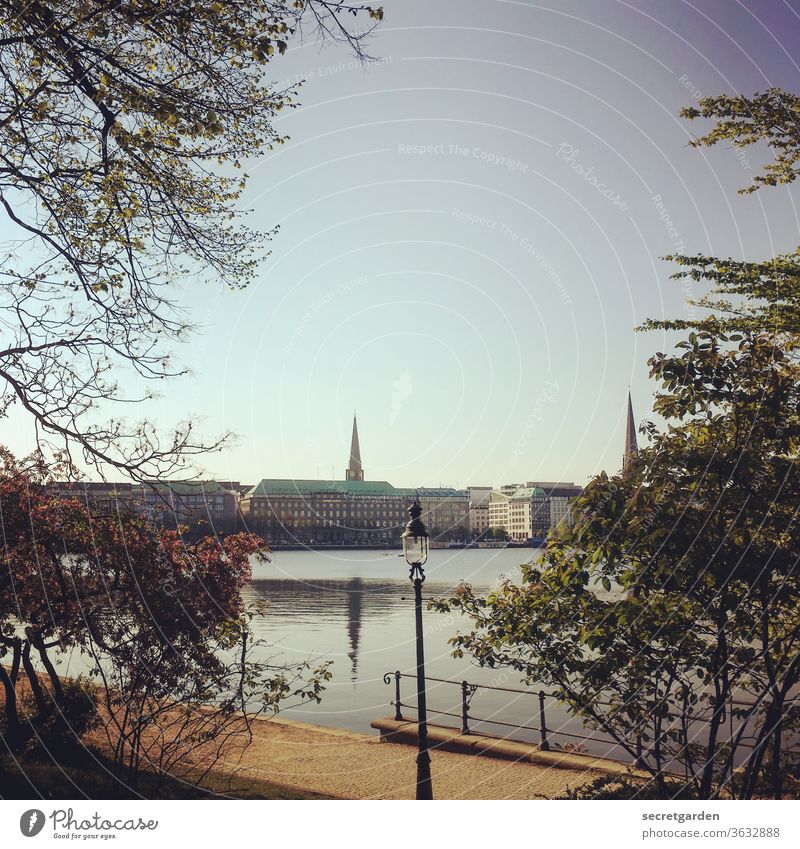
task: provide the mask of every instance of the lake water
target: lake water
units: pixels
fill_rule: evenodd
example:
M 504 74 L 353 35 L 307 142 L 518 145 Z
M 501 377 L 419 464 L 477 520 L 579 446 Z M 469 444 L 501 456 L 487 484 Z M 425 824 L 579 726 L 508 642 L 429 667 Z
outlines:
M 280 551 L 272 554 L 272 563 L 255 567 L 250 593 L 269 602 L 269 610 L 253 622 L 257 635 L 270 643 L 283 660 L 331 660 L 333 677 L 324 693 L 322 703 L 288 708 L 282 715 L 311 722 L 369 733 L 372 719 L 393 716 L 394 678 L 387 687 L 383 679 L 386 672 L 415 673 L 415 641 L 413 589 L 408 578 L 408 567 L 398 551 Z M 540 557 L 537 549 L 432 550 L 425 568 L 424 599 L 448 594 L 463 578 L 478 588 L 490 588 L 502 574 L 519 580 L 521 563 Z M 468 658 L 453 659 L 448 641 L 459 629 L 466 630 L 469 622 L 457 614 L 446 615 L 424 610 L 426 673 L 432 678 L 525 689 L 514 671 L 481 668 Z M 471 701 L 470 714 L 502 723 L 538 725 L 539 703 L 535 696 L 479 689 Z M 458 717 L 437 716 L 435 710 L 461 714 L 461 688 L 431 680 L 428 685 L 429 721 L 461 727 Z M 547 724 L 553 732 L 582 730 L 557 703 L 547 701 Z M 498 724 L 474 722 L 470 728 L 538 743 L 538 732 L 514 730 Z M 403 678 L 400 700 L 414 705 L 416 687 L 413 678 Z M 607 743 L 587 744 L 588 750 L 604 754 L 612 751 Z M 563 744 L 571 739 L 557 734 L 554 739 Z M 405 716 L 415 718 L 411 710 Z

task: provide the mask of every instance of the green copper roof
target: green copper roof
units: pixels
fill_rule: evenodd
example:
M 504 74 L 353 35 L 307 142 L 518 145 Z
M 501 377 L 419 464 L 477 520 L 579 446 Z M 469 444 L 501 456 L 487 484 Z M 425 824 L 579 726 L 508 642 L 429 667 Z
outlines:
M 510 500 L 529 500 L 533 498 L 546 498 L 547 496 L 544 489 L 536 487 L 520 487 L 512 492 L 506 493 L 496 490 L 492 491 L 491 500 L 496 501 L 500 500 L 504 498 Z
M 303 496 L 330 493 L 379 497 L 393 497 L 414 500 L 421 498 L 438 498 L 443 499 L 455 497 L 468 498 L 466 492 L 448 488 L 404 488 L 396 487 L 385 481 L 372 481 L 268 479 L 264 479 L 246 493 L 246 497 L 255 496 Z
M 417 498 L 417 493 L 416 489 L 397 488 L 385 481 L 302 480 L 282 479 L 264 479 L 246 494 L 247 496 L 260 495 L 303 495 L 333 493 L 369 496 L 390 496 L 410 498 Z
M 545 498 L 546 494 L 544 490 L 540 488 L 522 487 L 514 492 L 511 496 L 512 499 L 520 499 L 527 500 L 535 497 L 540 498 Z

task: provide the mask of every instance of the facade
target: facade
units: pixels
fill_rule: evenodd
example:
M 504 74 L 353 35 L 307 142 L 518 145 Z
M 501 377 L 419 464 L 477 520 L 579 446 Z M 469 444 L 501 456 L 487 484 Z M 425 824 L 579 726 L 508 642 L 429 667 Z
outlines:
M 465 540 L 469 534 L 470 499 L 467 492 L 450 488 L 417 488 L 416 496 L 422 510 L 421 518 L 425 525 L 432 540 Z
M 509 505 L 510 495 L 502 490 L 493 490 L 490 496 L 488 508 L 489 520 L 489 529 L 497 529 L 508 530 L 510 521 Z
M 282 479 L 265 479 L 243 496 L 239 505 L 247 528 L 261 534 L 272 544 L 382 544 L 397 543 L 407 520 L 407 509 L 416 492 L 396 488 L 387 482 L 298 480 Z
M 272 544 L 358 544 L 397 545 L 408 518 L 408 506 L 418 499 L 423 510 L 423 518 L 433 541 L 465 538 L 468 519 L 468 498 L 465 492 L 449 489 L 420 489 L 398 488 L 385 481 L 264 479 L 243 496 L 240 502 L 242 517 L 248 529 L 261 534 Z
M 229 533 L 238 529 L 238 508 L 239 495 L 237 482 L 226 482 L 226 486 L 214 481 L 146 482 L 140 488 L 141 510 L 157 524 L 171 529 L 184 524 L 193 532 Z
M 56 481 L 46 484 L 46 489 L 49 495 L 62 499 L 76 499 L 99 512 L 116 512 L 126 509 L 133 509 L 138 503 L 140 498 L 138 488 L 129 482 L 99 482 L 77 481 L 73 482 Z
M 541 487 L 526 487 L 530 492 L 531 515 L 530 526 L 530 538 L 537 540 L 544 540 L 547 536 L 551 527 L 550 508 L 550 500 L 546 492 Z
M 147 482 L 140 484 L 125 482 L 80 482 L 54 482 L 47 484 L 48 491 L 57 498 L 79 498 L 96 512 L 109 513 L 130 510 L 146 516 L 161 527 L 176 528 L 180 525 L 188 527 L 191 534 L 226 533 L 236 531 L 239 527 L 238 514 L 239 482 L 190 481 L 178 482 Z
M 569 526 L 574 521 L 569 507 L 572 496 L 566 496 L 551 494 L 549 499 L 550 517 L 550 527 L 555 530 L 562 522 L 566 522 Z
M 570 521 L 569 503 L 581 492 L 581 488 L 571 483 L 557 482 L 529 482 L 523 485 L 509 484 L 491 491 L 488 500 L 488 528 L 505 530 L 510 540 L 517 542 L 526 542 L 530 540 L 543 540 L 551 529 L 556 527 L 562 521 Z
M 532 501 L 532 490 L 522 487 L 508 497 L 508 524 L 506 529 L 511 540 L 518 542 L 524 542 L 531 538 L 533 506 Z
M 545 482 L 533 481 L 525 485 L 542 489 L 547 497 L 547 510 L 549 521 L 549 529 L 554 529 L 563 521 L 572 522 L 572 517 L 569 505 L 574 498 L 581 494 L 582 488 L 571 482 Z
M 489 517 L 489 505 L 492 491 L 492 487 L 467 487 L 467 493 L 469 500 L 469 507 L 468 528 L 470 536 L 474 538 L 486 532 L 490 526 Z
M 493 529 L 501 529 L 506 531 L 510 540 L 517 542 L 526 542 L 532 539 L 542 539 L 549 528 L 549 508 L 544 490 L 532 487 L 512 485 L 506 485 L 491 492 L 489 504 L 489 526 Z

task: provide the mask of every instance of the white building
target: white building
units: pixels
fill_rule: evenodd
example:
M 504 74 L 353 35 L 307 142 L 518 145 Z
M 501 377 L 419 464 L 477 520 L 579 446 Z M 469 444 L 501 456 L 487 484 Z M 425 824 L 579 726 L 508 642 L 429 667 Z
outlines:
M 571 521 L 570 502 L 583 491 L 572 482 L 540 482 L 530 481 L 523 484 L 507 484 L 489 492 L 485 518 L 478 519 L 477 511 L 475 521 L 488 521 L 488 528 L 502 528 L 507 532 L 510 539 L 517 542 L 525 542 L 531 539 L 543 540 L 551 530 L 563 521 Z
M 532 538 L 543 539 L 550 525 L 549 507 L 545 492 L 541 488 L 522 486 L 507 485 L 491 492 L 489 504 L 489 527 L 505 529 L 510 539 L 517 542 L 525 542 Z
M 491 526 L 490 521 L 489 504 L 492 491 L 492 487 L 468 487 L 467 491 L 469 499 L 469 532 L 473 537 L 485 532 Z

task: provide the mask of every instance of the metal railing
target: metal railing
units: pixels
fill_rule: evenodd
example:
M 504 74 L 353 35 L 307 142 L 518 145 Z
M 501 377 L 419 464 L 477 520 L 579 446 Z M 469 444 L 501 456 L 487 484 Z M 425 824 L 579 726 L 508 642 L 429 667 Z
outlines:
M 426 681 L 461 687 L 461 713 L 427 708 L 428 713 L 461 719 L 461 734 L 471 735 L 470 722 L 483 723 L 539 733 L 538 747 L 542 751 L 551 751 L 550 737 L 557 736 L 589 742 L 602 743 L 615 747 L 620 745 L 619 741 L 607 736 L 580 734 L 559 729 L 555 731 L 547 725 L 545 709 L 547 699 L 563 704 L 563 700 L 554 694 L 545 692 L 471 683 L 465 680 L 457 681 L 427 676 Z M 534 718 L 538 712 L 538 725 L 505 722 L 491 717 L 477 717 L 470 713 L 470 707 L 473 696 L 481 689 L 530 696 L 535 701 L 531 713 Z M 389 686 L 394 678 L 395 686 L 395 698 L 389 702 L 395 709 L 395 721 L 405 721 L 402 709 L 417 710 L 416 704 L 401 701 L 401 678 L 417 679 L 415 675 L 398 671 L 385 673 L 382 680 Z M 636 756 L 633 764 L 640 768 L 643 764 L 644 749 L 641 735 L 637 735 L 635 744 Z M 753 706 L 753 702 L 730 698 L 725 702 L 732 721 L 732 706 Z M 754 745 L 745 741 L 752 738 L 745 736 L 738 742 L 743 749 L 753 749 Z M 786 699 L 787 704 L 798 703 L 800 695 Z M 704 720 L 696 716 L 692 721 L 703 725 Z M 597 704 L 608 704 L 602 701 Z
M 539 736 L 539 750 L 549 751 L 551 746 L 548 736 L 553 733 L 547 726 L 545 708 L 547 699 L 555 699 L 555 696 L 542 690 L 534 691 L 471 683 L 466 681 L 454 681 L 427 676 L 426 681 L 457 686 L 461 688 L 461 713 L 427 708 L 429 713 L 461 719 L 461 733 L 467 735 L 471 733 L 470 723 L 486 723 L 511 728 L 536 732 Z M 538 724 L 525 724 L 505 722 L 491 717 L 477 717 L 470 713 L 470 706 L 473 696 L 481 689 L 530 696 L 536 701 L 531 714 L 535 717 L 538 712 Z M 418 710 L 415 704 L 401 701 L 401 678 L 417 679 L 415 675 L 403 673 L 399 671 L 388 672 L 383 676 L 384 683 L 388 685 L 395 681 L 395 698 L 389 702 L 395 707 L 395 721 L 405 721 L 401 709 Z M 560 731 L 558 735 L 589 741 L 615 743 L 611 740 L 604 741 L 593 735 L 582 735 Z

